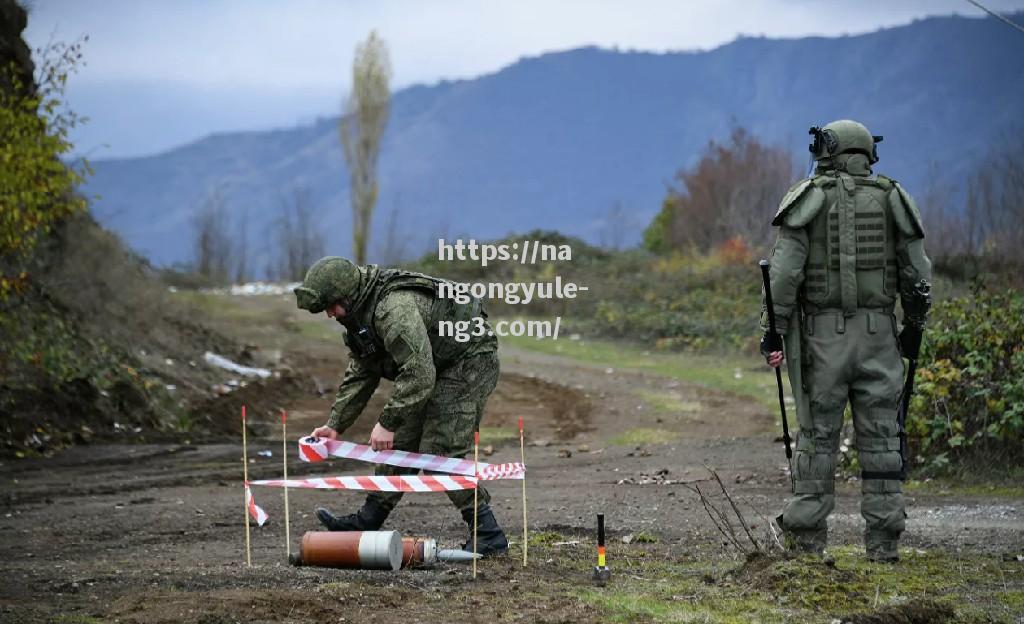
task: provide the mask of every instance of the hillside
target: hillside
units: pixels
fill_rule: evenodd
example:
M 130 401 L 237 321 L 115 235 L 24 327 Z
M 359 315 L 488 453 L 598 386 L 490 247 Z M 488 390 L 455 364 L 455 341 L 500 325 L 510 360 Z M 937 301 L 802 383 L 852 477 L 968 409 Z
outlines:
M 524 59 L 496 73 L 469 80 L 408 88 L 396 93 L 381 162 L 381 198 L 374 224 L 379 241 L 389 212 L 400 214 L 399 232 L 413 252 L 423 251 L 437 235 L 500 236 L 513 229 L 548 228 L 599 241 L 611 206 L 621 201 L 632 222 L 614 224 L 634 240 L 658 208 L 666 183 L 677 169 L 693 163 L 708 139 L 724 137 L 735 122 L 767 140 L 785 145 L 804 167 L 808 126 L 844 116 L 860 119 L 883 136 L 881 171 L 921 190 L 931 166 L 961 192 L 977 160 L 1016 122 L 1024 105 L 1024 37 L 992 19 L 932 18 L 856 37 L 787 39 L 743 38 L 710 51 L 656 54 L 584 48 Z M 332 251 L 347 252 L 350 237 L 347 180 L 334 117 L 307 126 L 273 131 L 215 135 L 152 157 L 100 161 L 85 192 L 99 196 L 94 213 L 157 265 L 183 261 L 190 257 L 190 215 L 214 187 L 223 188 L 231 212 L 249 216 L 249 248 L 265 256 L 252 263 L 262 269 L 272 238 L 270 224 L 289 188 L 307 188 Z

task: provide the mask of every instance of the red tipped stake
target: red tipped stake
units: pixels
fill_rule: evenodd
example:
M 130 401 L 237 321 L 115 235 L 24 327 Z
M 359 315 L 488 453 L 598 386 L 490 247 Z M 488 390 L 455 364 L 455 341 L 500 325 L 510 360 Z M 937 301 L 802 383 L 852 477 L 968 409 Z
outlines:
M 473 532 L 473 553 L 478 553 L 478 502 L 479 480 L 480 479 L 478 454 L 479 452 L 479 431 L 474 431 L 474 473 L 476 477 L 476 482 L 474 488 L 474 509 Z M 474 581 L 477 577 L 477 558 L 474 557 L 472 563 L 472 573 Z
M 283 473 L 283 478 L 286 483 L 288 479 L 287 464 L 287 428 L 286 424 L 287 412 L 282 409 L 281 412 L 282 436 L 282 451 Z M 285 517 L 286 549 L 286 556 L 290 559 L 290 532 L 288 487 L 283 487 L 284 495 Z
M 248 504 L 248 497 L 244 492 L 243 496 L 244 502 L 245 526 L 246 556 L 247 567 L 251 567 L 251 545 L 249 515 Z M 242 420 L 243 456 L 243 478 L 245 486 L 248 487 L 249 482 L 247 472 L 247 452 L 246 421 L 246 407 L 242 404 L 241 413 Z
M 523 567 L 527 567 L 528 551 L 528 532 L 527 509 L 526 482 L 526 478 L 524 473 L 522 483 L 523 530 Z M 525 449 L 524 426 L 524 419 L 521 415 L 518 422 L 519 426 L 521 449 L 521 462 L 525 471 Z

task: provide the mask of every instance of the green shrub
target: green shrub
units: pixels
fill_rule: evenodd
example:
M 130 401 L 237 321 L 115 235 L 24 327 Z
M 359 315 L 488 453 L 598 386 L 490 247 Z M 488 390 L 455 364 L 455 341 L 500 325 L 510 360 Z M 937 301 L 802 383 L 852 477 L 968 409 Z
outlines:
M 729 240 L 711 252 L 686 251 L 660 257 L 641 250 L 607 251 L 555 232 L 534 231 L 490 243 L 507 244 L 523 240 L 538 240 L 546 244 L 571 245 L 572 261 L 532 265 L 497 261 L 485 267 L 474 261 L 438 261 L 436 255 L 430 254 L 407 268 L 451 279 L 470 282 L 551 281 L 558 275 L 566 282 L 573 282 L 590 288 L 572 300 L 536 300 L 528 305 L 511 305 L 496 301 L 487 301 L 487 311 L 494 316 L 522 316 L 545 317 L 561 315 L 563 333 L 575 332 L 586 336 L 620 339 L 663 350 L 752 350 L 759 336 L 757 330 L 760 296 L 760 276 L 751 250 L 738 239 Z
M 967 464 L 998 466 L 1020 462 L 1024 455 L 1024 296 L 1016 291 L 989 292 L 978 287 L 972 295 L 939 302 L 933 309 L 926 335 L 908 423 L 912 454 L 933 472 Z

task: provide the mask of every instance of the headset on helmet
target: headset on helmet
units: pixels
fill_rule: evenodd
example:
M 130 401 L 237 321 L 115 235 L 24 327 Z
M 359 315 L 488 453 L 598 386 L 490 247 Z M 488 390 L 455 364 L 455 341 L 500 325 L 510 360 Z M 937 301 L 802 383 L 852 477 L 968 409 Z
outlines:
M 883 135 L 872 135 L 864 125 L 858 122 L 850 120 L 839 120 L 827 124 L 824 128 L 816 126 L 811 127 L 808 132 L 814 137 L 808 148 L 815 160 L 821 160 L 834 157 L 839 154 L 849 152 L 862 153 L 869 158 L 869 164 L 878 163 L 877 144 L 883 141 Z

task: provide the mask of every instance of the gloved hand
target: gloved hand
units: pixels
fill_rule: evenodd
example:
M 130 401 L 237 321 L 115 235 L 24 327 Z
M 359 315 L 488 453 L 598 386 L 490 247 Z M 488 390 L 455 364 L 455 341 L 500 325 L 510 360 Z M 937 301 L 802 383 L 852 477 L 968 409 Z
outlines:
M 923 333 L 921 329 L 911 325 L 905 325 L 899 336 L 899 340 L 902 356 L 915 361 L 919 356 Z
M 770 332 L 765 332 L 762 337 L 760 342 L 759 349 L 760 353 L 767 359 L 772 352 L 781 352 L 783 349 L 782 337 L 778 334 L 774 334 Z

